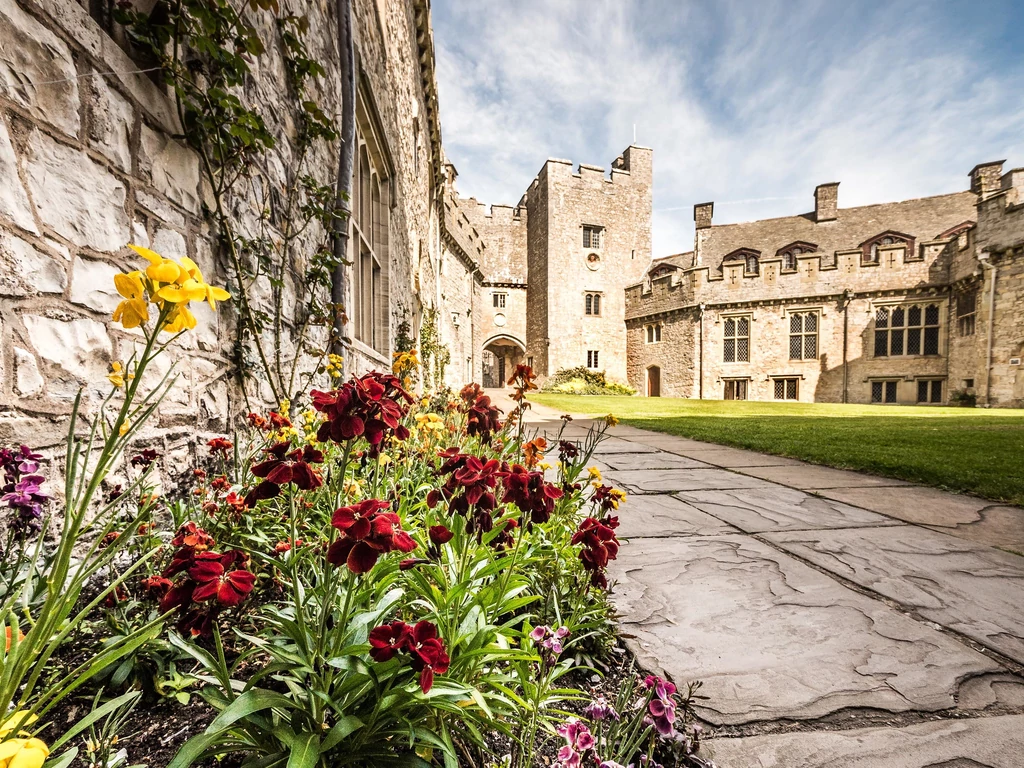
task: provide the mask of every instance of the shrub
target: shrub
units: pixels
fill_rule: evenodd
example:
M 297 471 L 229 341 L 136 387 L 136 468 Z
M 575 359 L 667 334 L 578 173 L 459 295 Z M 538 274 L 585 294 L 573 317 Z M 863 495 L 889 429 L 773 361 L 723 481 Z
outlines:
M 950 405 L 962 407 L 976 407 L 977 398 L 976 394 L 967 392 L 967 390 L 952 390 L 949 397 Z
M 580 395 L 615 395 L 632 396 L 636 394 L 636 390 L 626 385 L 607 381 L 605 373 L 601 371 L 595 371 L 581 366 L 575 368 L 561 369 L 544 384 L 543 391 L 550 393 Z

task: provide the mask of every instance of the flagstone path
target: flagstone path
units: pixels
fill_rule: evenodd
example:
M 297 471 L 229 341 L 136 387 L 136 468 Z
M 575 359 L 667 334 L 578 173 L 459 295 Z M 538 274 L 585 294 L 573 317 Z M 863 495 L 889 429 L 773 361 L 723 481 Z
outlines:
M 631 493 L 620 511 L 622 547 L 612 573 L 622 635 L 642 665 L 681 684 L 700 679 L 707 698 L 697 710 L 714 734 L 704 748 L 719 768 L 816 768 L 823 765 L 866 768 L 1021 768 L 1024 764 L 1024 555 L 1024 510 L 878 477 L 619 426 L 598 446 L 594 459 L 609 481 Z M 561 424 L 548 409 L 531 414 L 531 427 L 553 438 Z M 579 418 L 568 426 L 563 437 L 580 440 L 591 423 Z

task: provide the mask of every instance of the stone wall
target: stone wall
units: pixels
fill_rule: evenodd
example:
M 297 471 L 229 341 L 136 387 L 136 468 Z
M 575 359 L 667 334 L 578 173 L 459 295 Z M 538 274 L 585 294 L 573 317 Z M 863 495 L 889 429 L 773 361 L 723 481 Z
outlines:
M 0 280 L 1 440 L 28 440 L 38 447 L 62 441 L 64 419 L 80 386 L 94 396 L 106 390 L 110 362 L 127 358 L 140 337 L 111 324 L 110 314 L 117 302 L 112 275 L 139 265 L 126 243 L 145 245 L 169 257 L 189 256 L 201 266 L 208 281 L 234 290 L 202 207 L 211 204 L 196 155 L 173 136 L 181 134 L 172 98 L 149 79 L 80 4 L 71 0 L 5 0 L 0 6 L 0 204 L 0 253 L 6 277 Z M 391 165 L 392 205 L 388 235 L 387 306 L 390 345 L 400 320 L 398 305 L 421 311 L 415 279 L 423 262 L 438 262 L 439 226 L 436 190 L 441 171 L 432 70 L 432 53 L 426 4 L 417 0 L 356 0 L 354 18 L 363 112 L 374 116 Z M 237 320 L 230 302 L 218 314 L 197 306 L 198 328 L 180 340 L 161 366 L 175 362 L 180 380 L 162 408 L 151 439 L 177 451 L 199 432 L 223 432 L 245 406 L 228 356 L 234 344 Z M 255 61 L 255 73 L 243 97 L 262 111 L 278 143 L 262 165 L 267 194 L 286 185 L 295 159 L 295 122 L 276 21 L 260 11 L 252 16 L 269 50 Z M 310 23 L 305 39 L 310 53 L 329 70 L 317 97 L 325 113 L 340 115 L 335 7 L 285 2 L 281 11 L 307 13 Z M 350 371 L 390 367 L 390 352 L 381 355 L 354 341 L 347 360 Z M 243 232 L 259 218 L 262 197 L 248 195 L 231 202 Z M 311 165 L 326 183 L 334 183 L 338 147 L 324 147 Z M 285 287 L 285 306 L 299 311 L 302 303 L 290 274 Z M 258 307 L 270 304 L 269 285 L 260 280 L 250 294 Z M 472 348 L 473 342 L 455 334 L 456 343 Z M 326 344 L 322 330 L 313 343 Z

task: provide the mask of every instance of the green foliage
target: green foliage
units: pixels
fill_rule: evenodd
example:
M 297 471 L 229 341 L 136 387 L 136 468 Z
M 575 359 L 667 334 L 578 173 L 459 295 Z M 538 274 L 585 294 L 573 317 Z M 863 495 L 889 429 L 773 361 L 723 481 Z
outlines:
M 976 394 L 967 392 L 968 391 L 958 389 L 950 391 L 949 398 L 949 402 L 951 406 L 967 407 L 971 408 L 976 407 L 977 399 Z
M 420 351 L 423 367 L 424 386 L 428 389 L 442 388 L 444 384 L 444 375 L 451 358 L 450 351 L 446 344 L 440 341 L 440 331 L 438 322 L 439 310 L 434 307 L 429 307 L 424 311 L 420 334 Z
M 546 381 L 542 389 L 543 392 L 553 393 L 565 395 L 616 395 L 631 396 L 636 394 L 635 390 L 628 386 L 607 380 L 604 372 L 593 370 L 580 366 L 574 368 L 562 369 Z

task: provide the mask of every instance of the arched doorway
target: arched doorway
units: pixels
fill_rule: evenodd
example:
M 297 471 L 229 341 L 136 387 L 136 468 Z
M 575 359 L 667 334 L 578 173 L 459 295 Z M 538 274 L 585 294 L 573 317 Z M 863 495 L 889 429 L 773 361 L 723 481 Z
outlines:
M 661 397 L 661 371 L 659 366 L 654 365 L 647 368 L 647 397 Z
M 486 388 L 504 388 L 515 366 L 523 361 L 525 354 L 525 345 L 513 336 L 502 334 L 491 338 L 484 343 L 482 359 L 482 385 Z

